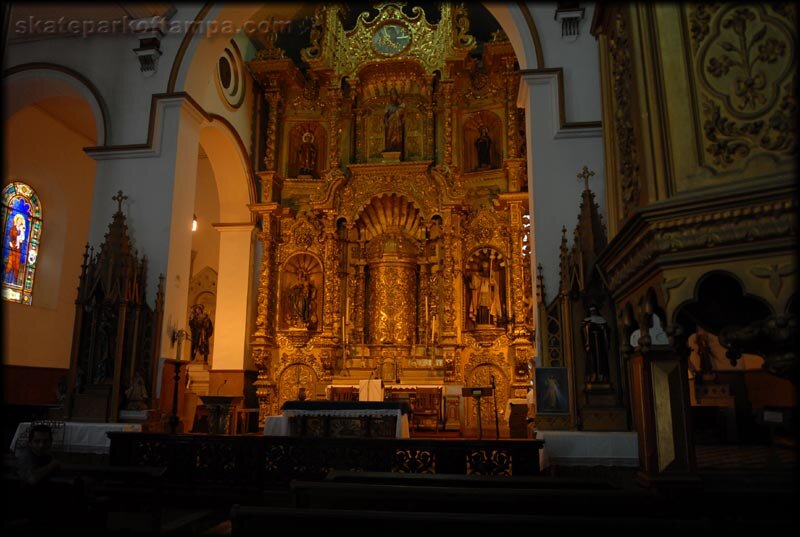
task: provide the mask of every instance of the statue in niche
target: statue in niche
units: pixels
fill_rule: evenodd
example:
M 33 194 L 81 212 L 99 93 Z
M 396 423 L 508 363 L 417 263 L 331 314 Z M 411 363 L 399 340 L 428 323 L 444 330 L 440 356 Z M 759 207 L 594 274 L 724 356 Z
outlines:
M 403 133 L 405 109 L 405 103 L 402 102 L 396 90 L 392 89 L 390 93 L 389 102 L 384 115 L 385 137 L 385 147 L 384 151 L 389 152 L 402 151 L 403 147 Z
M 469 316 L 476 324 L 481 325 L 491 324 L 497 325 L 501 316 L 502 307 L 498 282 L 489 261 L 483 261 L 479 269 L 473 270 L 469 276 L 469 289 L 470 293 Z
M 297 155 L 298 177 L 309 177 L 316 178 L 317 149 L 314 140 L 314 135 L 310 132 L 305 132 L 302 137 L 302 142 L 297 151 Z
M 582 331 L 584 347 L 587 355 L 585 381 L 590 382 L 607 382 L 609 375 L 610 332 L 607 321 L 600 315 L 596 306 L 592 304 L 589 308 L 589 314 L 582 322 Z
M 477 162 L 478 162 L 476 170 L 492 169 L 491 156 L 492 139 L 489 136 L 489 132 L 487 127 L 482 124 L 479 128 L 480 135 L 475 141 L 475 145 L 477 156 Z
M 298 282 L 292 286 L 289 295 L 289 316 L 292 327 L 299 328 L 314 329 L 317 323 L 316 306 L 316 301 L 317 291 L 307 272 L 303 270 L 299 270 L 297 274 L 298 278 Z
M 192 313 L 189 324 L 191 335 L 190 360 L 194 361 L 198 353 L 202 356 L 205 363 L 207 363 L 210 349 L 209 344 L 209 340 L 213 332 L 213 324 L 203 304 L 196 304 L 191 307 Z

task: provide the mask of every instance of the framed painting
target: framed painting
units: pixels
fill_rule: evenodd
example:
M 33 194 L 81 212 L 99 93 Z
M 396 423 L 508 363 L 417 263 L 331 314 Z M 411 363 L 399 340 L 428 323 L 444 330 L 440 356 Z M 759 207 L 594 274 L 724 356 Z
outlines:
M 536 402 L 536 408 L 537 414 L 569 414 L 569 395 L 568 372 L 567 368 L 553 367 L 550 368 L 538 367 L 535 370 Z

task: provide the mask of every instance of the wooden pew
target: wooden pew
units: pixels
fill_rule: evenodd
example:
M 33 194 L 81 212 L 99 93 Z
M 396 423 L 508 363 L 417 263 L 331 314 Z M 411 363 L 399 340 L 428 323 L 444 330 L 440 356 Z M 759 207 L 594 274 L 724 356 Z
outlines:
M 390 472 L 380 472 L 331 470 L 326 476 L 325 480 L 329 482 L 399 485 L 430 486 L 445 487 L 449 486 L 466 487 L 555 489 L 574 489 L 599 490 L 621 488 L 607 479 L 592 478 L 540 476 L 519 476 L 513 477 L 452 474 L 421 474 Z
M 678 510 L 674 504 L 655 494 L 640 490 L 563 488 L 533 488 L 446 486 L 405 484 L 394 484 L 344 483 L 332 481 L 313 482 L 295 480 L 290 483 L 290 491 L 295 507 L 307 509 L 361 509 L 403 511 L 467 513 L 474 512 L 503 514 L 526 513 L 533 515 L 567 516 L 575 513 L 577 508 L 582 516 L 617 516 L 635 513 L 646 513 L 647 517 L 672 517 L 676 515 L 691 517 L 691 514 Z
M 645 517 L 593 516 L 571 515 L 567 517 L 544 515 L 514 514 L 494 514 L 477 511 L 464 513 L 397 511 L 374 510 L 303 509 L 276 507 L 233 505 L 230 514 L 232 536 L 249 535 L 268 535 L 276 529 L 299 531 L 312 529 L 365 530 L 380 534 L 390 528 L 390 534 L 397 534 L 401 531 L 410 531 L 424 529 L 426 533 L 440 531 L 450 534 L 455 531 L 475 532 L 480 531 L 515 530 L 526 531 L 557 530 L 561 534 L 573 531 L 589 532 L 646 529 L 664 529 L 679 531 L 709 529 L 705 522 L 675 518 L 660 520 Z

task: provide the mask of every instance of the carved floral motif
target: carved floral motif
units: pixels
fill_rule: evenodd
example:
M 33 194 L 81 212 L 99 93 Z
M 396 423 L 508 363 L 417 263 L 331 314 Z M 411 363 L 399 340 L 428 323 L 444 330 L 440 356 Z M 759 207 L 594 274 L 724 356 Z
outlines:
M 614 122 L 617 140 L 617 152 L 619 165 L 618 172 L 621 184 L 623 217 L 627 217 L 639 203 L 639 173 L 638 150 L 634 125 L 632 121 L 635 116 L 633 81 L 634 77 L 628 24 L 624 15 L 620 12 L 614 17 L 614 31 L 609 40 L 609 50 L 612 62 L 612 80 L 614 103 Z
M 722 8 L 700 5 L 689 7 L 687 16 L 692 39 L 692 57 L 699 80 L 698 90 L 706 154 L 715 168 L 722 170 L 758 155 L 771 154 L 784 158 L 793 155 L 796 145 L 797 102 L 795 97 L 797 32 L 790 22 L 794 20 L 795 7 L 735 4 Z

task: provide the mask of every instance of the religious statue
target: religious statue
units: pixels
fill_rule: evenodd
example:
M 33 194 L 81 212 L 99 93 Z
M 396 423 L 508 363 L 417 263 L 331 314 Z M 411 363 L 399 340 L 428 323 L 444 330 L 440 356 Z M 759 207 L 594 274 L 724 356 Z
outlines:
M 8 227 L 8 255 L 5 266 L 5 283 L 18 284 L 21 261 L 22 245 L 25 240 L 25 234 L 26 228 L 24 216 L 20 213 L 16 213 L 13 217 L 12 225 Z
M 698 382 L 714 379 L 713 351 L 707 334 L 702 331 L 697 331 L 689 337 L 688 342 L 689 346 L 695 351 L 691 357 L 688 365 L 690 373 L 700 373 L 698 378 Z M 695 376 L 690 374 L 690 377 Z
M 147 401 L 148 395 L 144 379 L 141 373 L 137 371 L 131 384 L 125 391 L 126 401 L 127 399 L 126 410 L 147 410 L 148 406 Z
M 302 137 L 302 143 L 297 152 L 298 176 L 307 176 L 316 177 L 317 148 L 314 143 L 314 135 L 310 132 L 305 132 Z
M 292 286 L 289 295 L 289 314 L 292 325 L 297 328 L 303 328 L 314 329 L 317 323 L 316 308 L 316 298 L 317 290 L 306 271 L 302 270 L 297 272 L 298 282 Z
M 405 107 L 405 103 L 402 102 L 396 90 L 392 88 L 386 111 L 384 115 L 385 135 L 385 147 L 384 151 L 402 151 L 403 147 L 403 134 Z
M 209 352 L 209 339 L 213 333 L 213 324 L 207 312 L 202 304 L 196 304 L 192 306 L 192 315 L 189 322 L 189 326 L 191 331 L 191 348 L 190 352 L 191 360 L 194 361 L 198 352 L 203 356 L 203 359 L 207 364 Z
M 480 170 L 485 169 L 489 169 L 492 167 L 491 158 L 491 149 L 492 141 L 489 135 L 488 127 L 481 125 L 479 129 L 480 136 L 475 140 L 475 144 L 478 164 L 476 169 Z
M 478 324 L 492 324 L 497 325 L 500 319 L 502 310 L 499 285 L 491 266 L 491 264 L 487 261 L 482 262 L 480 270 L 474 270 L 470 276 L 469 283 L 470 294 L 469 317 Z
M 585 351 L 587 355 L 586 364 L 586 382 L 607 382 L 609 373 L 610 332 L 607 321 L 600 315 L 595 305 L 589 305 L 589 315 L 582 321 L 582 331 Z

